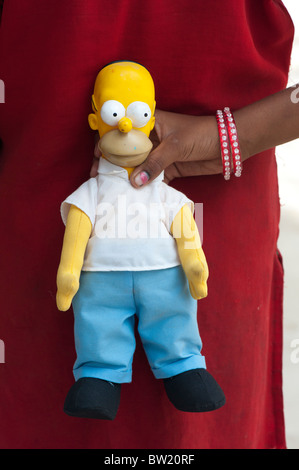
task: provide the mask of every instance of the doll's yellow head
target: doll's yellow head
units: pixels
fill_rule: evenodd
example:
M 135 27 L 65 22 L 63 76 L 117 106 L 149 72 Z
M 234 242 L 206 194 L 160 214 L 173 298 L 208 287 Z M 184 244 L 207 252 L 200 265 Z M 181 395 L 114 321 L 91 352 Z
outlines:
M 154 127 L 155 119 L 154 115 L 155 109 L 155 91 L 152 77 L 146 68 L 135 62 L 120 61 L 109 64 L 100 71 L 96 79 L 92 101 L 93 113 L 89 114 L 88 119 L 91 128 L 98 131 L 100 136 L 99 147 L 104 157 L 112 163 L 125 167 L 134 167 L 141 164 L 146 158 L 152 148 L 152 144 L 149 138 L 149 134 Z

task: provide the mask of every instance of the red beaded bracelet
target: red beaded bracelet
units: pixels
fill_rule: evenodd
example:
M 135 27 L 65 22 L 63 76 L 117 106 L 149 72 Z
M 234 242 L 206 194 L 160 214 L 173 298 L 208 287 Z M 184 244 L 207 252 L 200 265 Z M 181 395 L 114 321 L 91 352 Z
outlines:
M 223 168 L 223 174 L 225 180 L 229 180 L 231 173 L 231 159 L 229 143 L 229 138 L 227 129 L 223 113 L 221 110 L 217 110 L 216 117 L 217 122 L 220 141 L 221 153 Z
M 235 177 L 240 177 L 242 172 L 242 166 L 240 149 L 237 132 L 236 126 L 234 118 L 233 113 L 231 112 L 229 107 L 224 107 L 224 117 L 228 132 L 230 142 L 233 164 L 233 169 Z

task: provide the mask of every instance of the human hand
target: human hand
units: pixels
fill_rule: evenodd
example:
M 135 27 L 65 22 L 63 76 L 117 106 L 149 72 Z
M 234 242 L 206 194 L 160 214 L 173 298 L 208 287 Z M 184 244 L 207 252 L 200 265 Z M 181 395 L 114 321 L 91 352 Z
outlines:
M 164 169 L 164 178 L 167 183 L 177 177 L 218 174 L 222 172 L 222 162 L 221 158 L 217 124 L 214 116 L 191 116 L 157 110 L 156 115 L 155 131 L 151 135 L 154 145 L 154 149 L 143 164 L 138 167 L 133 171 L 130 179 L 133 186 L 140 187 L 140 172 L 146 172 L 149 176 L 147 183 L 153 181 Z
M 94 155 L 93 160 L 90 172 L 90 177 L 96 177 L 97 175 L 98 167 L 99 163 L 99 159 L 101 155 L 101 153 L 99 147 L 99 135 L 97 132 L 95 136 L 95 140 Z

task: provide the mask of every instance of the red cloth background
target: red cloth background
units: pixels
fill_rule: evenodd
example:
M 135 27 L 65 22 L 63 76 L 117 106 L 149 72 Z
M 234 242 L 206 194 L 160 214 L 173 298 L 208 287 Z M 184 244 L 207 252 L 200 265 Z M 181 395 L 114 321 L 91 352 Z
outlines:
M 174 180 L 173 185 L 195 201 L 204 203 L 204 248 L 210 268 L 209 297 L 199 302 L 198 319 L 208 368 L 224 389 L 227 399 L 225 407 L 215 412 L 200 414 L 181 413 L 173 408 L 166 398 L 162 382 L 154 379 L 139 342 L 134 360 L 133 382 L 123 386 L 120 410 L 114 422 L 85 420 L 68 417 L 62 411 L 65 396 L 73 381 L 72 366 L 75 359 L 72 311 L 60 313 L 55 306 L 56 278 L 64 229 L 59 210 L 61 201 L 89 177 L 94 141 L 87 122 L 94 79 L 99 69 L 111 60 L 126 59 L 138 61 L 149 68 L 156 83 L 158 108 L 182 113 L 211 114 L 228 104 L 233 110 L 286 87 L 293 33 L 293 24 L 281 2 L 272 0 L 231 0 L 212 2 L 204 0 L 115 0 L 80 0 L 22 1 L 4 1 L 0 41 L 0 77 L 5 83 L 5 104 L 0 104 L 0 134 L 2 141 L 0 184 L 1 307 L 0 337 L 5 343 L 6 363 L 0 365 L 0 448 L 174 448 L 285 448 L 282 392 L 281 353 L 283 270 L 276 248 L 279 218 L 275 151 L 270 150 L 246 161 L 242 178 L 225 182 L 222 175 Z

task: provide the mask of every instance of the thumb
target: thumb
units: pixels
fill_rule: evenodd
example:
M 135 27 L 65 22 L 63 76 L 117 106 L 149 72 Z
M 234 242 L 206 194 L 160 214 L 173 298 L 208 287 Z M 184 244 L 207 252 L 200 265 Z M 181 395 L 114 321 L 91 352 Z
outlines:
M 138 188 L 147 184 L 153 181 L 156 177 L 160 175 L 162 171 L 170 165 L 175 159 L 175 153 L 174 153 L 171 145 L 169 143 L 167 138 L 161 142 L 148 156 L 144 163 L 135 168 L 131 175 L 130 180 L 131 184 L 135 187 Z

